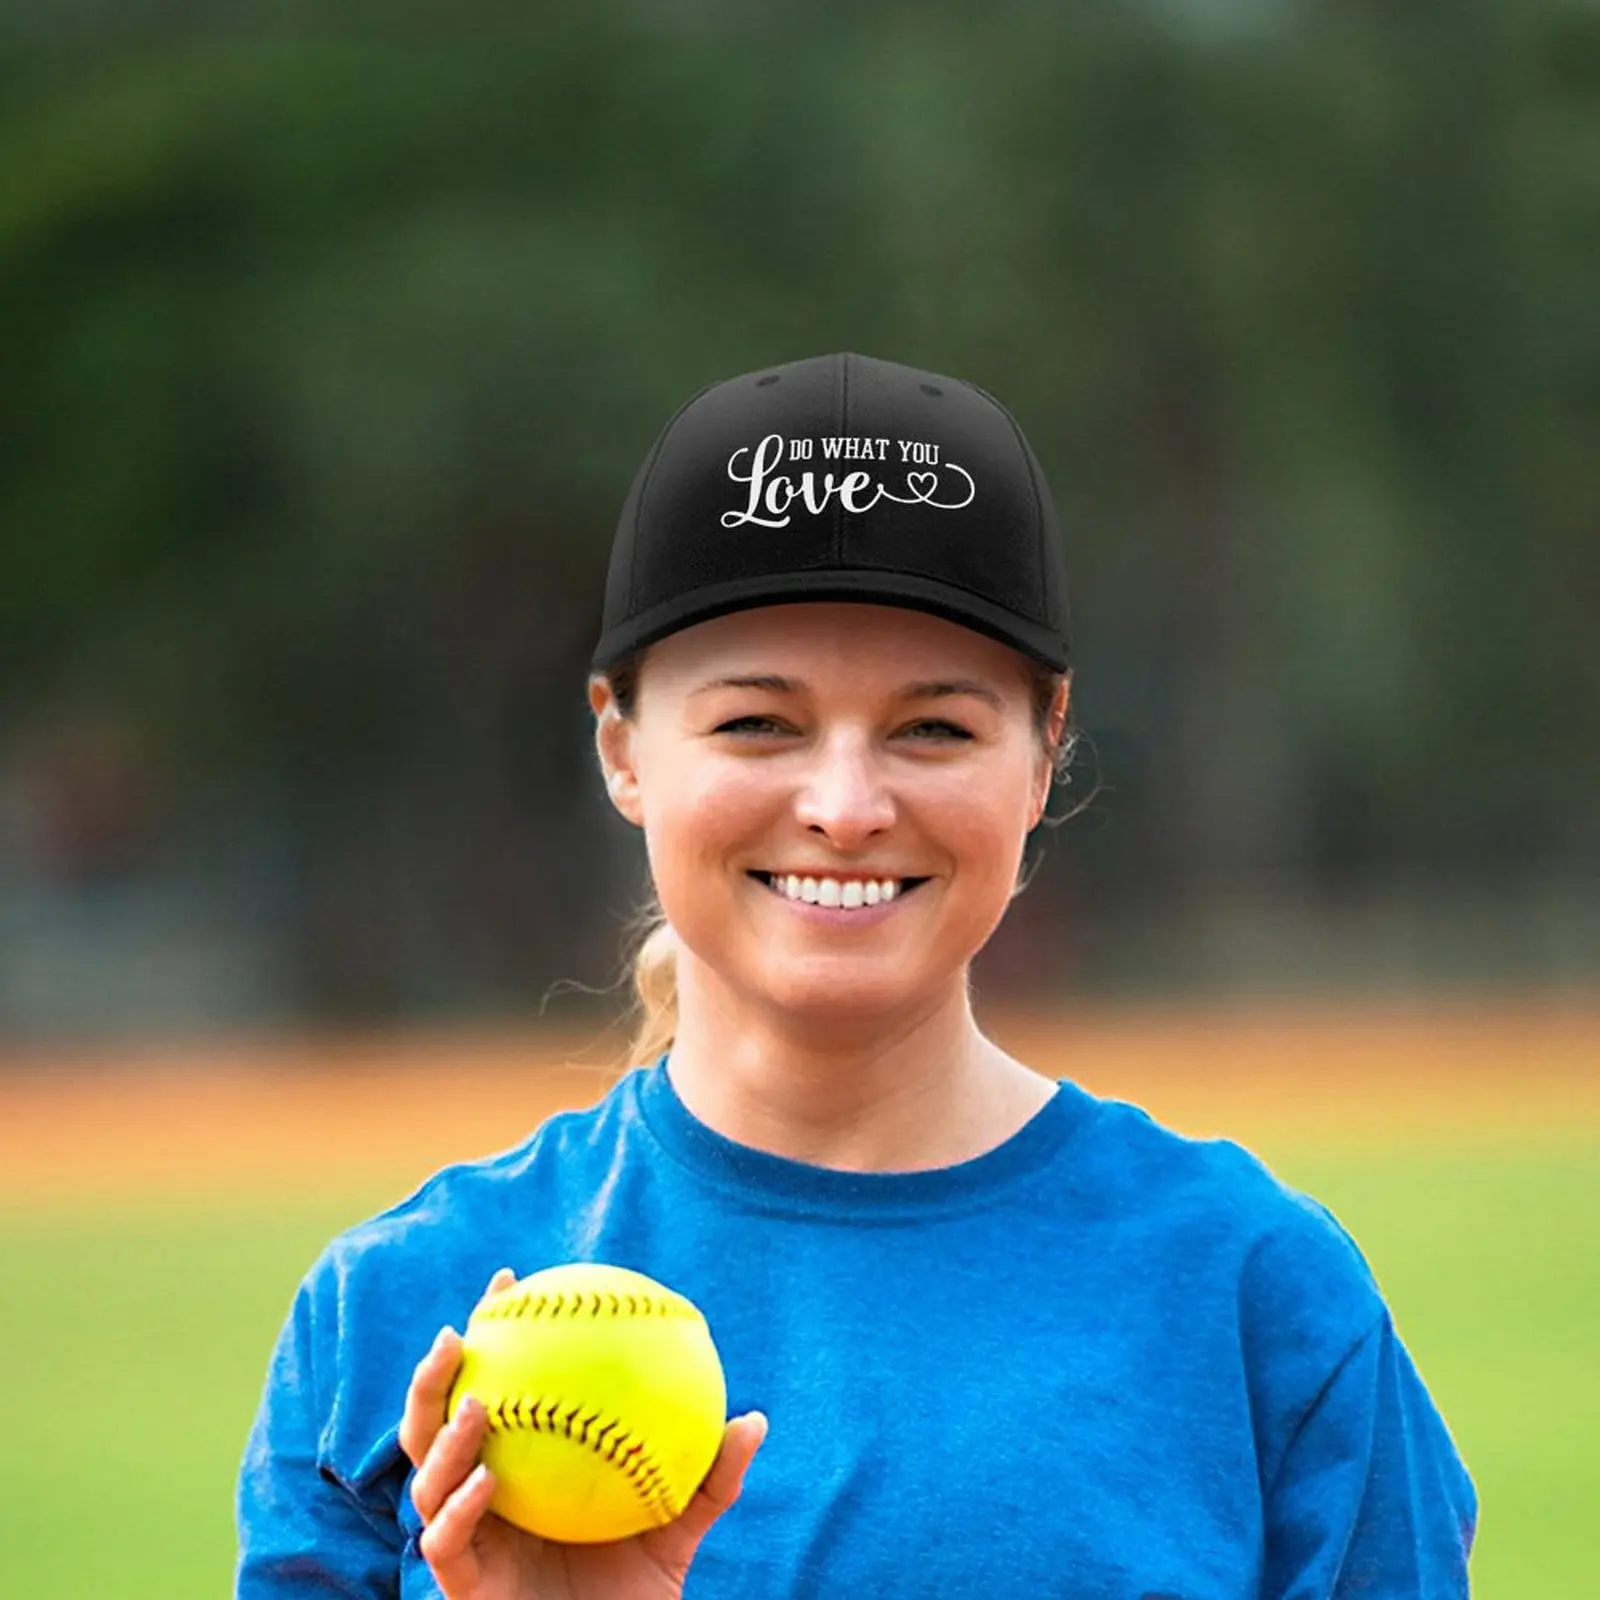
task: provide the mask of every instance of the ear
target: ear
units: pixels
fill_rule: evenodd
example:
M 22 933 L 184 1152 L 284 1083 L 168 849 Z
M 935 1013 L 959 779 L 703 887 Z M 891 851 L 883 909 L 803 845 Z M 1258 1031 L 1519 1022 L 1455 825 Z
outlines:
M 609 797 L 619 813 L 636 826 L 644 826 L 635 759 L 636 725 L 621 714 L 609 682 L 600 675 L 589 680 L 589 702 L 596 719 L 595 736 L 597 754 Z
M 1051 750 L 1059 749 L 1065 731 L 1070 707 L 1071 677 L 1069 672 L 1057 687 L 1046 720 L 1046 730 Z M 1053 765 L 1041 752 L 1030 812 L 1029 831 L 1038 826 L 1045 812 L 1054 776 Z

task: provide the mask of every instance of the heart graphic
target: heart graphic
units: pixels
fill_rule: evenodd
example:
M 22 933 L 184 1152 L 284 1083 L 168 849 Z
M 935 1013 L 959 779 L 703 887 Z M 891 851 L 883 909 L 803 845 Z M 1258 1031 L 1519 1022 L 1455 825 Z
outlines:
M 912 472 L 907 475 L 907 486 L 920 501 L 929 501 L 938 483 L 938 473 L 925 472 Z

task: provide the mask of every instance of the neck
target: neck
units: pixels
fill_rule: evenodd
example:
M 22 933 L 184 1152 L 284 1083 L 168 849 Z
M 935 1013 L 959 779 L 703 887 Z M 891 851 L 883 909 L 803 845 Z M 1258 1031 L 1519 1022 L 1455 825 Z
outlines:
M 678 1024 L 669 1062 L 673 1085 L 690 1113 L 734 1142 L 810 1164 L 857 1171 L 915 1170 L 950 1165 L 976 1157 L 1011 1136 L 1041 1108 L 1054 1086 L 1000 1050 L 978 1030 L 963 979 L 916 1009 L 890 1016 L 817 1018 L 755 1006 L 730 991 L 685 949 L 678 956 Z

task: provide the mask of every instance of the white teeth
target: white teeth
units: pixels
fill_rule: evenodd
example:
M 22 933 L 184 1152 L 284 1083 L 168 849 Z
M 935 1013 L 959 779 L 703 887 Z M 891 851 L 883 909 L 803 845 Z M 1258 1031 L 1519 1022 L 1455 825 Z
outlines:
M 897 880 L 843 880 L 777 874 L 770 876 L 770 886 L 788 899 L 830 908 L 857 909 L 892 901 L 900 891 L 902 885 Z

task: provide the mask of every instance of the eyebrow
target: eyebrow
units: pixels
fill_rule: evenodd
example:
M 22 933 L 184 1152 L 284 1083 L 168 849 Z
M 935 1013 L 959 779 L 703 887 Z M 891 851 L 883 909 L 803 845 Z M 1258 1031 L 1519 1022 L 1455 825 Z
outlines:
M 946 698 L 956 696 L 973 696 L 1002 712 L 1006 709 L 1004 698 L 989 685 L 977 680 L 956 679 L 952 680 L 933 680 L 910 684 L 898 691 L 896 698 L 905 701 Z M 764 690 L 781 694 L 801 693 L 805 686 L 799 681 L 779 675 L 758 674 L 723 677 L 703 683 L 694 690 L 691 697 L 719 688 L 738 688 Z

